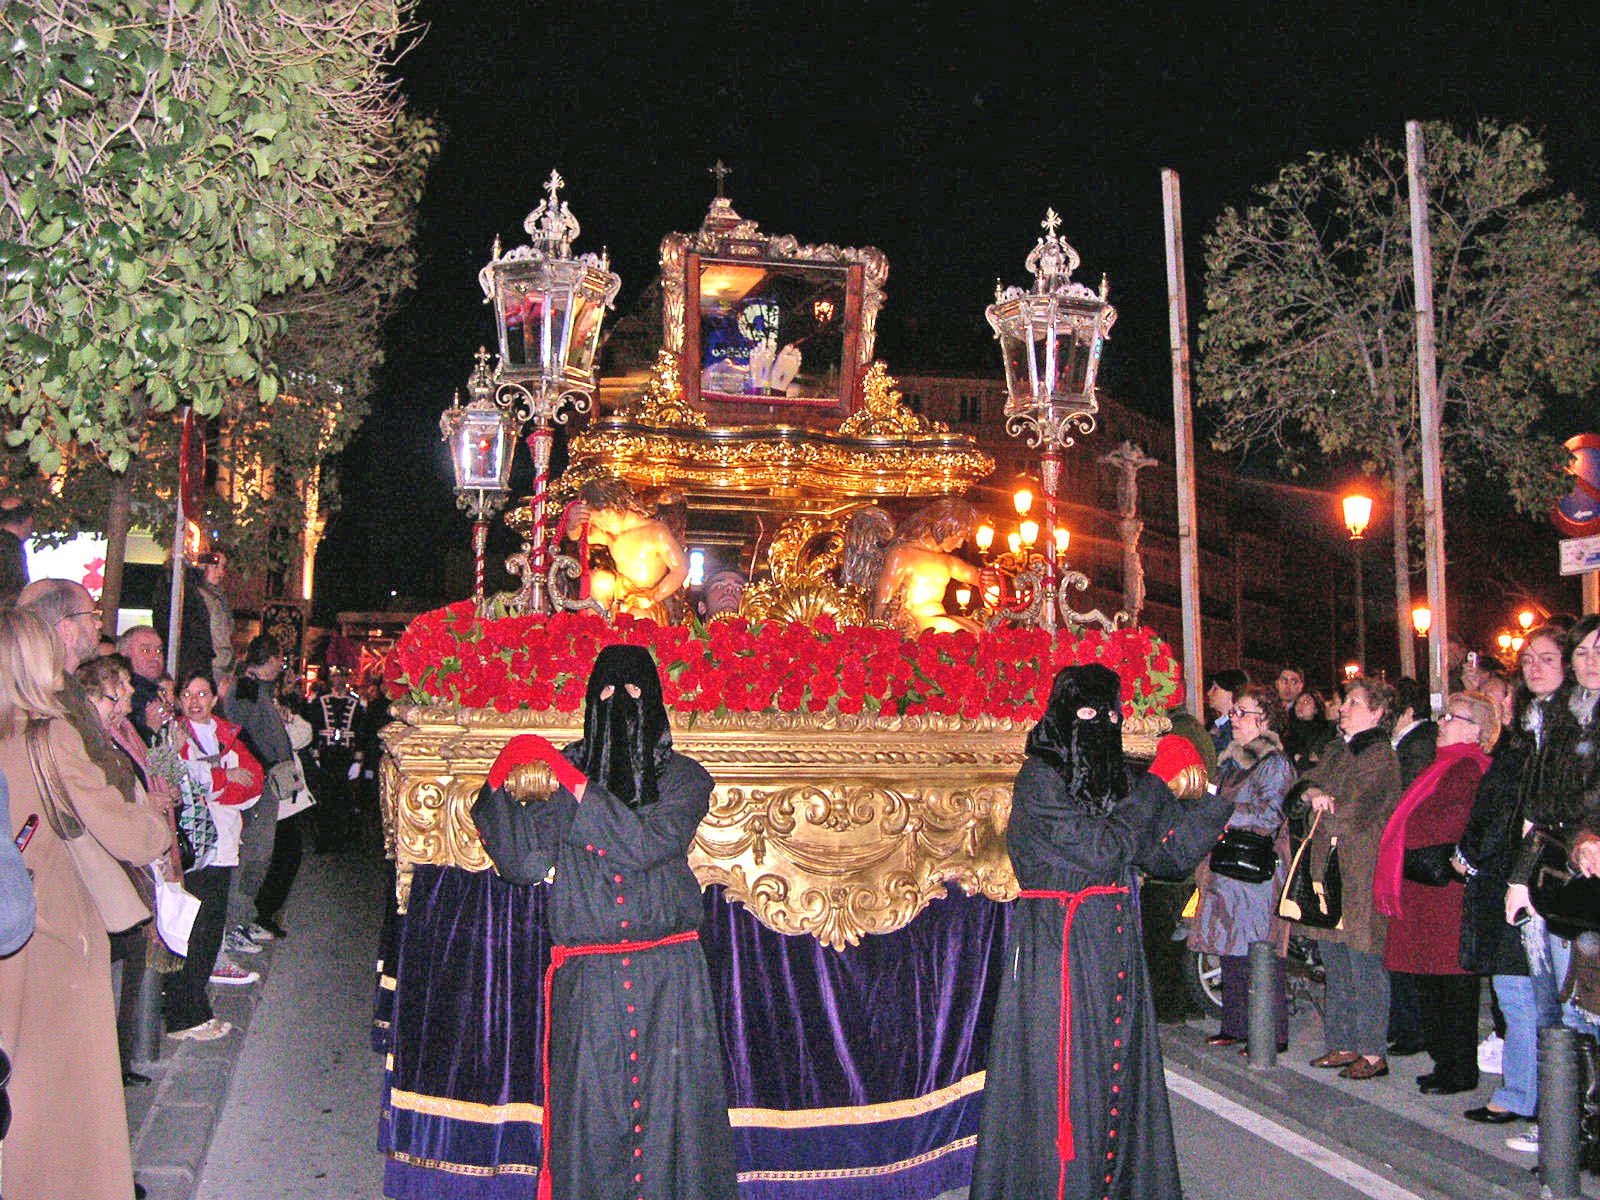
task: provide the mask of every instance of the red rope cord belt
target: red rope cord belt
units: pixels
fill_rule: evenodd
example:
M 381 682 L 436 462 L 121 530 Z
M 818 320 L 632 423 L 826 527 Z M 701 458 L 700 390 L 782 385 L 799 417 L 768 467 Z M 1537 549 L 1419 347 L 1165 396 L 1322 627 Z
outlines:
M 553 1200 L 553 1185 L 550 1173 L 551 1136 L 552 1128 L 550 1084 L 550 1038 L 552 1022 L 552 997 L 555 972 L 570 959 L 591 955 L 628 954 L 698 940 L 698 931 L 690 930 L 650 941 L 551 947 L 551 957 L 543 978 L 544 1030 L 541 1052 L 541 1067 L 543 1091 L 542 1145 L 537 1200 Z
M 1100 885 L 1076 891 L 1024 889 L 1018 893 L 1020 899 L 1054 899 L 1064 910 L 1060 975 L 1060 997 L 1057 1065 L 1057 1148 L 1059 1161 L 1058 1200 L 1063 1196 L 1066 1164 L 1076 1158 L 1070 1108 L 1071 1056 L 1071 990 L 1069 974 L 1069 955 L 1070 933 L 1078 906 L 1086 899 L 1096 896 L 1129 894 L 1129 887 L 1117 885 Z

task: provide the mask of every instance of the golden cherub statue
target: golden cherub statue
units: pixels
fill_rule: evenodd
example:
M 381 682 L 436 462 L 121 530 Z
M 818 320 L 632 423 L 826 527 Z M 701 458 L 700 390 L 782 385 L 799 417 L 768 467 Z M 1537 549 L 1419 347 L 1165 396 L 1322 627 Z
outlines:
M 967 502 L 949 497 L 915 513 L 901 524 L 878 572 L 873 599 L 873 616 L 892 621 L 898 615 L 916 631 L 926 630 L 979 632 L 980 624 L 969 618 L 945 611 L 944 595 L 951 580 L 977 586 L 979 569 L 952 553 L 969 535 L 978 514 Z M 898 614 L 894 611 L 898 597 Z
M 612 612 L 630 611 L 665 624 L 669 619 L 663 603 L 681 588 L 688 574 L 688 559 L 682 545 L 670 528 L 647 509 L 624 480 L 605 476 L 583 484 L 559 535 L 575 537 L 586 527 L 588 542 L 608 548 L 615 570 L 594 570 L 590 576 L 590 596 Z

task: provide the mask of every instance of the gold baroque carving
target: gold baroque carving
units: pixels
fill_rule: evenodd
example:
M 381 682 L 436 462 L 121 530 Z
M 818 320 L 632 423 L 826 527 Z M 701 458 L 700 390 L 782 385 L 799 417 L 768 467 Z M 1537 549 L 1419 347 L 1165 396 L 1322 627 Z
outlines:
M 994 460 L 967 438 L 953 434 L 928 434 L 898 440 L 865 438 L 843 440 L 828 433 L 784 428 L 724 427 L 708 430 L 663 431 L 607 417 L 572 439 L 570 450 L 575 467 L 592 469 L 601 465 L 639 489 L 670 485 L 685 490 L 750 492 L 765 489 L 784 489 L 835 496 L 940 496 L 961 492 L 994 471 Z
M 862 408 L 844 419 L 839 428 L 840 435 L 849 437 L 896 437 L 937 432 L 948 432 L 948 424 L 927 419 L 905 406 L 902 395 L 896 387 L 898 381 L 889 374 L 883 361 L 873 361 L 863 380 L 864 396 Z
M 642 425 L 661 427 L 678 426 L 689 428 L 707 428 L 706 416 L 686 402 L 679 371 L 678 354 L 663 348 L 658 353 L 644 392 L 624 409 L 624 415 Z
M 808 934 L 838 949 L 904 925 L 950 885 L 1000 901 L 1015 897 L 1017 887 L 1003 839 L 1011 808 L 1010 783 L 1022 758 L 1024 727 L 992 718 L 766 713 L 705 715 L 673 730 L 676 743 L 710 769 L 718 785 L 689 857 L 701 886 L 718 883 L 769 927 L 787 934 Z M 581 715 L 399 704 L 396 721 L 383 732 L 389 755 L 381 772 L 388 841 L 397 865 L 397 897 L 404 908 L 414 865 L 437 864 L 482 871 L 490 867 L 470 818 L 470 806 L 495 756 L 509 736 L 534 730 L 560 743 L 581 733 Z M 1124 724 L 1124 743 L 1131 754 L 1148 758 L 1169 721 L 1159 717 L 1131 719 Z

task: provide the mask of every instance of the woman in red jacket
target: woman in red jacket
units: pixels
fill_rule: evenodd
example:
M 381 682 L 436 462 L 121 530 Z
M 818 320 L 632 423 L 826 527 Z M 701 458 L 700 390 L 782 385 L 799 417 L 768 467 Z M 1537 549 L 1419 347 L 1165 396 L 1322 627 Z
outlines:
M 168 1037 L 208 1042 L 227 1035 L 232 1025 L 214 1016 L 205 990 L 208 982 L 237 985 L 257 982 L 259 975 L 218 957 L 225 931 L 229 888 L 238 857 L 246 811 L 258 802 L 263 788 L 263 768 L 241 741 L 239 727 L 215 715 L 216 687 L 208 673 L 192 672 L 183 677 L 178 691 L 182 736 L 181 753 L 195 787 L 204 794 L 217 832 L 216 846 L 208 848 L 185 875 L 185 888 L 202 902 L 190 934 L 188 955 L 181 971 L 167 976 L 163 1008 Z
M 1383 965 L 1393 974 L 1409 976 L 1421 1003 L 1424 1042 L 1435 1068 L 1417 1080 L 1423 1094 L 1444 1095 L 1474 1090 L 1479 1078 L 1476 1058 L 1479 976 L 1461 970 L 1458 957 L 1464 889 L 1461 877 L 1451 864 L 1456 844 L 1464 833 L 1478 784 L 1490 762 L 1488 753 L 1499 736 L 1500 724 L 1493 699 L 1477 691 L 1449 695 L 1440 721 L 1436 754 L 1404 793 L 1381 837 L 1373 894 L 1379 911 L 1390 918 Z

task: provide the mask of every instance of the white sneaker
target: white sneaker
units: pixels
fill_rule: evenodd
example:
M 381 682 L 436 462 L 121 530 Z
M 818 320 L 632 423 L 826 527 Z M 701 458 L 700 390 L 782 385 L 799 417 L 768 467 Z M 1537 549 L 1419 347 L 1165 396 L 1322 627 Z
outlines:
M 259 946 L 264 943 L 276 940 L 277 935 L 258 922 L 252 922 L 248 927 L 244 928 L 245 935 L 253 942 Z
M 190 1040 L 200 1042 L 214 1041 L 226 1036 L 232 1031 L 233 1027 L 229 1021 L 214 1017 L 205 1022 L 187 1029 L 167 1032 L 167 1037 L 179 1040 Z
M 222 959 L 215 964 L 208 981 L 214 984 L 240 986 L 252 984 L 259 981 L 261 977 L 259 973 L 253 970 L 248 970 L 226 959 Z
M 263 949 L 245 931 L 243 926 L 237 926 L 227 931 L 222 948 L 230 954 L 259 954 Z
M 1529 1122 L 1526 1132 L 1506 1138 L 1505 1143 L 1508 1148 L 1521 1152 L 1537 1154 L 1540 1148 L 1539 1129 L 1537 1122 Z
M 1491 1033 L 1479 1043 L 1477 1050 L 1477 1061 L 1479 1069 L 1482 1073 L 1502 1074 L 1504 1041 L 1499 1035 Z

